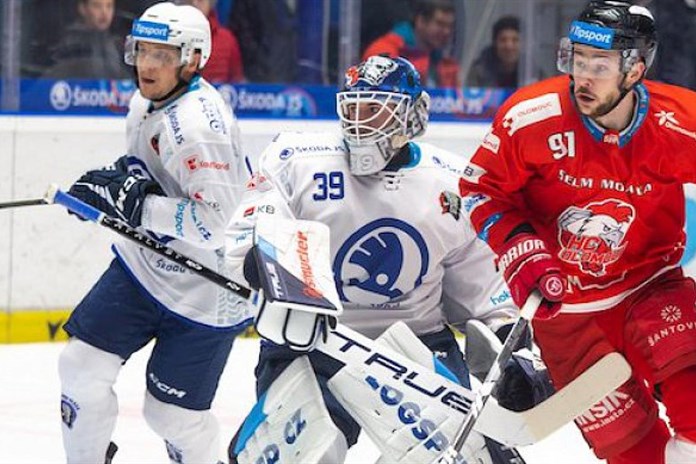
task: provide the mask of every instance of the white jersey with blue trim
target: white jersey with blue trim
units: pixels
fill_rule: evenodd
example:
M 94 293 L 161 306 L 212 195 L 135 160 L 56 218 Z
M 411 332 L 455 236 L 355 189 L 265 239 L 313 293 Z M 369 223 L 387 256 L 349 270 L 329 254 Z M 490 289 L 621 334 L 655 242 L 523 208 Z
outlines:
M 476 237 L 458 193 L 459 176 L 467 164 L 465 159 L 425 143 L 409 143 L 409 159 L 404 159 L 399 168 L 368 176 L 354 176 L 350 171 L 347 150 L 341 136 L 327 133 L 281 133 L 262 155 L 258 172 L 248 184 L 246 193 L 228 230 L 228 257 L 238 279 L 242 279 L 242 264 L 245 253 L 251 245 L 251 227 L 260 215 L 277 215 L 321 222 L 329 225 L 331 232 L 331 260 L 338 291 L 345 308 L 341 321 L 364 335 L 375 338 L 396 321 L 403 320 L 418 336 L 442 330 L 446 321 L 460 324 L 471 318 L 481 319 L 494 329 L 512 321 L 518 315 L 506 286 L 494 266 L 494 256 L 485 243 Z
M 177 251 L 222 274 L 227 274 L 224 256 L 224 229 L 240 200 L 246 178 L 238 128 L 234 115 L 216 90 L 202 78 L 195 77 L 185 94 L 156 111 L 138 91 L 132 98 L 127 119 L 127 138 L 130 170 L 150 177 L 160 184 L 166 196 L 149 195 L 144 204 L 141 229 Z M 118 257 L 144 289 L 165 308 L 193 322 L 215 327 L 231 327 L 251 322 L 251 309 L 243 299 L 172 262 L 129 241 L 123 240 L 114 246 Z

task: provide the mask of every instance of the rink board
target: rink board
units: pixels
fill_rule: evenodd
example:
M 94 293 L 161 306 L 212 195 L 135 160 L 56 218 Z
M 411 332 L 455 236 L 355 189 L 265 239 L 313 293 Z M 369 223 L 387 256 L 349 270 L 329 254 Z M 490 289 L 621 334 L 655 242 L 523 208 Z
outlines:
M 0 211 L 0 343 L 11 343 L 58 340 L 65 336 L 64 331 L 54 329 L 75 306 L 107 267 L 113 257 L 109 248 L 114 235 L 109 231 L 96 225 L 77 221 L 58 206 L 35 206 L 24 208 Z M 41 197 L 51 182 L 66 188 L 84 171 L 105 165 L 125 153 L 125 117 L 70 117 L 0 116 L 0 191 L 0 201 L 6 201 Z M 255 169 L 258 156 L 279 131 L 338 131 L 338 121 L 266 120 L 240 120 L 244 153 Z M 467 157 L 471 156 L 488 129 L 489 123 L 440 123 L 430 123 L 426 137 L 420 139 Z M 694 220 L 688 222 L 687 229 L 696 237 L 696 201 L 690 200 L 686 209 Z M 688 242 L 686 252 L 688 273 L 694 274 L 696 266 L 692 259 L 696 246 Z M 689 197 L 696 199 L 695 188 L 686 189 Z

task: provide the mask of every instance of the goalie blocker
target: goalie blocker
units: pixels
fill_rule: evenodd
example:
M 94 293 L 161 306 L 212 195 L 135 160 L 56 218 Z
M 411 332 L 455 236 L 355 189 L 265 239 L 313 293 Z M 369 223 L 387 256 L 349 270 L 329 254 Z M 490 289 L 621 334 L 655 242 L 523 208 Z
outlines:
M 246 257 L 244 264 L 244 275 L 252 287 L 261 288 L 256 321 L 256 329 L 261 336 L 279 345 L 285 345 L 294 350 L 305 351 L 312 349 L 319 338 L 326 338 L 329 329 L 336 326 L 336 317 L 342 313 L 342 306 L 336 290 L 329 264 L 329 227 L 319 222 L 262 217 L 258 220 L 254 233 L 254 246 Z

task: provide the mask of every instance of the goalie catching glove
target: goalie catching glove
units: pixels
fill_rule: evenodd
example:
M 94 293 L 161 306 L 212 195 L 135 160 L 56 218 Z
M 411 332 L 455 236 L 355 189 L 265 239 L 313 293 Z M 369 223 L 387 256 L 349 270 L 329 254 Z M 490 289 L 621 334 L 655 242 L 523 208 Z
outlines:
M 150 194 L 159 195 L 165 195 L 158 183 L 145 177 L 127 171 L 126 162 L 122 156 L 114 165 L 102 169 L 89 171 L 80 177 L 69 189 L 69 194 L 96 208 L 110 217 L 116 218 L 126 222 L 135 229 L 141 225 L 143 207 L 146 196 Z
M 253 288 L 260 289 L 257 305 L 259 309 L 255 324 L 257 331 L 263 338 L 298 351 L 308 351 L 313 349 L 319 339 L 325 339 L 330 329 L 336 326 L 336 317 L 342 313 L 342 307 L 335 286 L 329 260 L 329 230 L 326 225 L 313 221 L 296 221 L 277 218 L 260 218 L 256 224 L 253 248 L 246 255 L 244 265 L 245 278 Z

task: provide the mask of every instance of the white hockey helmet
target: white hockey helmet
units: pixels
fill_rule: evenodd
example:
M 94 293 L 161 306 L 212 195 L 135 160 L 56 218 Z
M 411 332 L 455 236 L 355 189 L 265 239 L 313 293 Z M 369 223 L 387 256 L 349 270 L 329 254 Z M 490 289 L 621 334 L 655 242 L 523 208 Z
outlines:
M 201 56 L 198 68 L 202 69 L 206 64 L 211 54 L 212 45 L 210 23 L 200 10 L 190 5 L 176 5 L 170 2 L 162 2 L 154 5 L 145 10 L 141 17 L 133 22 L 131 33 L 127 38 L 124 59 L 127 64 L 134 65 L 137 52 L 137 42 L 141 41 L 171 45 L 177 47 L 181 50 L 181 60 L 180 65 L 185 65 L 191 62 L 196 50 L 200 50 Z

